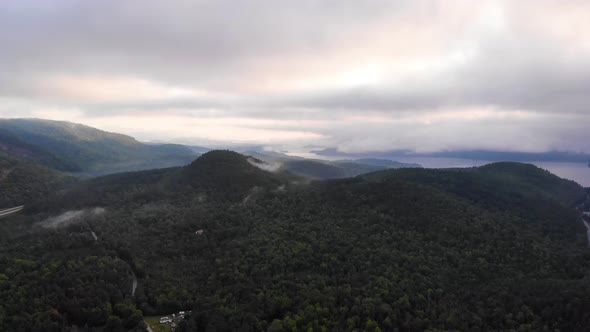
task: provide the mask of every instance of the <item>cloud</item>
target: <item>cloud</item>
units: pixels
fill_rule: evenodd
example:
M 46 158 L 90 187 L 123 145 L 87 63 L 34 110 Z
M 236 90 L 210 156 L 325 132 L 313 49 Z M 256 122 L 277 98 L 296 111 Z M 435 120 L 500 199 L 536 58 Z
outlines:
M 463 0 L 373 1 L 340 0 L 281 2 L 272 0 L 164 1 L 147 0 L 86 2 L 58 0 L 48 4 L 27 0 L 7 2 L 0 13 L 0 43 L 3 47 L 0 73 L 0 116 L 32 116 L 77 121 L 109 130 L 120 131 L 148 140 L 178 140 L 184 142 L 234 142 L 274 145 L 295 149 L 308 144 L 339 147 L 343 150 L 378 150 L 396 148 L 422 150 L 474 148 L 540 150 L 549 149 L 590 151 L 590 133 L 584 126 L 590 114 L 590 39 L 590 4 L 586 1 L 493 1 L 479 2 Z
M 95 102 L 116 102 L 137 99 L 160 100 L 174 98 L 198 97 L 205 94 L 198 91 L 176 86 L 167 86 L 143 79 L 127 77 L 113 77 L 93 76 L 89 77 L 69 76 L 57 76 L 40 82 L 38 89 L 39 95 L 64 100 Z
M 277 162 L 259 162 L 252 158 L 248 158 L 247 160 L 249 164 L 250 164 L 262 170 L 269 172 L 276 172 L 281 168 L 282 164 Z

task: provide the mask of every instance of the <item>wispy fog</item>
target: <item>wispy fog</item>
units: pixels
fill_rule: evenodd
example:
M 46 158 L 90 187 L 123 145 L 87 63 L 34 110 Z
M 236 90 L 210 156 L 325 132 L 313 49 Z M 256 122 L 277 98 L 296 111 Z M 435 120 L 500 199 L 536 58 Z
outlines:
M 251 158 L 247 158 L 248 162 L 252 165 L 262 170 L 269 172 L 276 172 L 281 168 L 282 164 L 278 162 L 267 162 L 261 161 L 263 162 L 257 162 L 255 159 Z
M 95 207 L 97 208 L 92 208 L 80 210 L 73 210 L 65 212 L 59 215 L 48 218 L 38 224 L 40 226 L 44 228 L 53 228 L 64 227 L 90 219 L 98 216 L 104 214 L 105 209 L 101 207 Z

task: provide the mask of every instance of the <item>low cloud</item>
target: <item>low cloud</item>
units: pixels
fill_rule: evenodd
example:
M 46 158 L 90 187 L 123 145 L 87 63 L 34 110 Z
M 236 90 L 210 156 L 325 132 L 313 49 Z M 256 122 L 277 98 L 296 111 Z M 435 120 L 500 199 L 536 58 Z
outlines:
M 248 163 L 262 170 L 269 172 L 274 172 L 272 173 L 279 171 L 282 166 L 282 164 L 278 162 L 264 162 L 258 161 L 252 158 L 248 158 Z
M 52 217 L 48 218 L 43 221 L 39 223 L 39 226 L 46 228 L 51 228 L 66 227 L 78 223 L 83 222 L 104 214 L 105 209 L 100 207 L 95 208 L 80 210 L 75 210 L 67 211 L 57 216 Z

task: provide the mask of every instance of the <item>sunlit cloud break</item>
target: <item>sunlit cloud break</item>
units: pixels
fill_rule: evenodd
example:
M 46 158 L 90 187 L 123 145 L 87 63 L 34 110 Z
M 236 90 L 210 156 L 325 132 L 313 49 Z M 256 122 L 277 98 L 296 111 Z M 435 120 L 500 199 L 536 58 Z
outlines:
M 163 140 L 195 144 L 217 142 L 288 146 L 299 149 L 307 145 L 331 147 L 348 152 L 399 150 L 430 151 L 469 149 L 512 150 L 516 141 L 519 150 L 533 152 L 554 150 L 590 152 L 590 132 L 584 124 L 590 123 L 590 23 L 590 4 L 586 1 L 309 1 L 297 2 L 257 1 L 117 1 L 85 2 L 59 0 L 46 3 L 35 1 L 9 1 L 0 12 L 0 42 L 3 47 L 0 64 L 0 117 L 35 117 L 73 121 L 137 136 L 141 140 Z

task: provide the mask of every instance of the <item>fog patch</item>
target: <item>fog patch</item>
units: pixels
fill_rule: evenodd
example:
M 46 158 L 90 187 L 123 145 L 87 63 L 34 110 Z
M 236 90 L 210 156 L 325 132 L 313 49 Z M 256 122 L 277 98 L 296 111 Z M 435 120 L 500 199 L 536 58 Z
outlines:
M 254 198 L 255 200 L 256 195 L 262 192 L 263 192 L 263 188 L 256 186 L 252 188 L 251 188 L 247 196 L 242 200 L 242 204 L 246 204 Z
M 88 218 L 92 218 L 104 214 L 105 209 L 101 207 L 97 207 L 88 209 L 67 211 L 57 216 L 50 217 L 39 223 L 38 225 L 44 228 L 53 228 L 64 227 L 75 224 L 82 221 L 86 220 Z
M 276 172 L 281 168 L 282 164 L 278 162 L 269 162 L 257 161 L 256 159 L 252 158 L 248 158 L 247 161 L 252 165 L 262 170 L 269 172 Z

